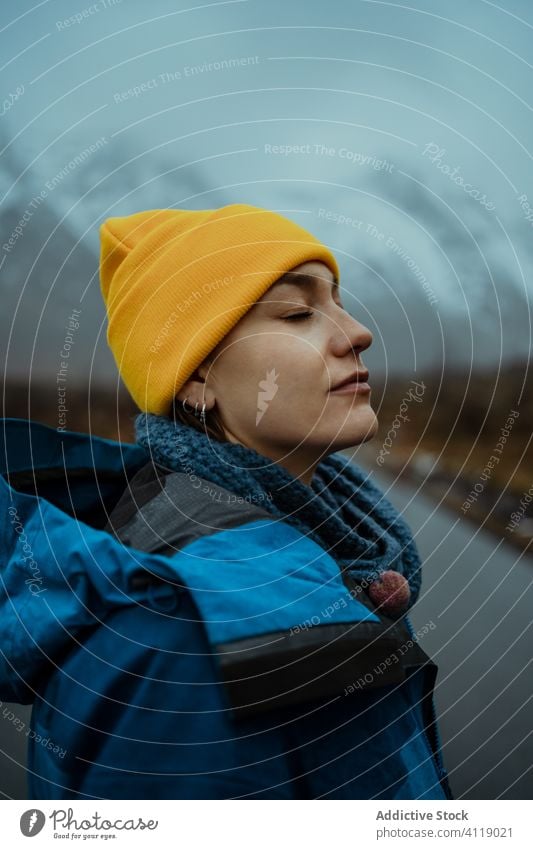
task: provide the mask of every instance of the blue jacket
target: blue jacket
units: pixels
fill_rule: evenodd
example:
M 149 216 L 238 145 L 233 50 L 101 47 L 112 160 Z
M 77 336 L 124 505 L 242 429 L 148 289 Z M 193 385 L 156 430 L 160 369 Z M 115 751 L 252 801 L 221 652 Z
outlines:
M 219 799 L 232 798 L 453 799 L 443 762 L 433 698 L 437 667 L 420 648 L 407 616 L 392 621 L 378 613 L 365 593 L 346 585 L 332 556 L 285 521 L 273 523 L 268 513 L 209 482 L 156 467 L 141 447 L 55 429 L 20 419 L 3 419 L 0 488 L 3 522 L 0 546 L 0 700 L 33 705 L 28 757 L 29 797 L 42 799 L 123 798 Z

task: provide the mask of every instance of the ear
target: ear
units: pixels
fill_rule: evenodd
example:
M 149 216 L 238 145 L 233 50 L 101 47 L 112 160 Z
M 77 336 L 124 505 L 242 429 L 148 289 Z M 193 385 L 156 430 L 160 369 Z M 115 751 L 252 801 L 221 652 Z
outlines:
M 190 399 L 196 397 L 200 397 L 203 391 L 204 384 L 204 380 L 198 379 L 197 372 L 195 372 L 180 389 L 176 396 L 177 399 L 183 402 L 188 396 L 190 404 Z
M 176 396 L 178 400 L 183 401 L 187 398 L 198 398 L 203 395 L 205 387 L 205 380 L 211 363 L 212 355 L 210 353 L 196 369 L 179 391 Z

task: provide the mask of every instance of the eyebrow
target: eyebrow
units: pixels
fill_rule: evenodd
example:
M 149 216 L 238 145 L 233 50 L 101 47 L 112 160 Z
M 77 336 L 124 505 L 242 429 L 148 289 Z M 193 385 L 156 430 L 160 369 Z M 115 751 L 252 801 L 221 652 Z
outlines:
M 302 287 L 300 288 L 311 286 L 316 287 L 319 280 L 326 279 L 317 276 L 304 273 L 300 274 L 296 272 L 289 272 L 278 279 L 271 287 L 285 285 Z M 339 290 L 339 282 L 336 278 L 329 282 L 331 282 L 333 292 Z

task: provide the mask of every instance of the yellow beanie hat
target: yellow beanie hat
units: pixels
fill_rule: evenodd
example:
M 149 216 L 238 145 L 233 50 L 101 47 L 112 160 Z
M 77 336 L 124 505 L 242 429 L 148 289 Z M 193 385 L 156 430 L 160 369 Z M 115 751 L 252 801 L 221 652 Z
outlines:
M 169 413 L 173 398 L 206 357 L 278 278 L 299 264 L 312 260 L 324 261 L 339 280 L 339 269 L 334 255 L 308 231 L 281 215 L 268 210 L 244 204 L 232 204 L 216 209 L 195 211 L 167 209 L 155 209 L 106 219 L 100 227 L 100 283 L 108 317 L 107 339 L 125 385 L 142 411 L 165 415 Z

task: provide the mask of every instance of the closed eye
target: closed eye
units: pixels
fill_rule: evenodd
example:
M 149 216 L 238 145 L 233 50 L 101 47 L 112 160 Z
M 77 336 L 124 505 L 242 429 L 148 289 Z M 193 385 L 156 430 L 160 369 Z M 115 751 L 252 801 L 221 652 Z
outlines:
M 312 316 L 314 314 L 308 311 L 303 313 L 292 314 L 281 319 L 287 321 L 298 320 L 304 320 Z
M 311 311 L 307 311 L 305 312 L 295 313 L 288 316 L 282 317 L 282 320 L 289 321 L 305 320 L 313 316 L 314 313 Z M 346 308 L 340 303 L 336 304 L 343 310 L 346 311 Z

